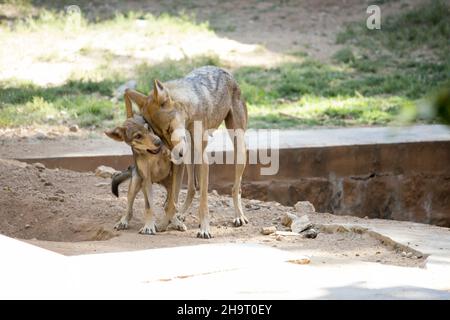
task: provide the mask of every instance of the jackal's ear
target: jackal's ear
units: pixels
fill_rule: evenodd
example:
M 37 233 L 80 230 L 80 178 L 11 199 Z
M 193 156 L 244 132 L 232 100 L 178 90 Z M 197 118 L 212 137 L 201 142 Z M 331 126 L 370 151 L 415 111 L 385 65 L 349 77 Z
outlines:
M 168 92 L 166 88 L 164 86 L 159 80 L 155 79 L 154 82 L 154 91 L 153 89 L 154 100 L 159 102 L 158 103 L 161 105 L 165 102 L 166 102 L 169 96 L 168 97 Z
M 104 132 L 108 137 L 117 141 L 124 141 L 125 137 L 125 132 L 126 128 L 124 127 L 117 127 L 111 130 L 108 130 Z

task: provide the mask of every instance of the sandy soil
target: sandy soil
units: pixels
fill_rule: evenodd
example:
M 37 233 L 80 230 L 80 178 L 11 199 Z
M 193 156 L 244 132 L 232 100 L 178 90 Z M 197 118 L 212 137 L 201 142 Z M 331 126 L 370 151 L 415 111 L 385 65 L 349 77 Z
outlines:
M 142 197 L 138 196 L 135 206 L 135 215 L 128 230 L 118 232 L 113 229 L 113 225 L 126 208 L 126 184 L 122 185 L 118 200 L 110 192 L 110 180 L 97 177 L 92 173 L 82 173 L 59 169 L 47 169 L 11 160 L 0 160 L 0 233 L 20 239 L 24 239 L 33 244 L 67 255 L 145 249 L 154 248 L 229 242 L 242 243 L 259 243 L 314 256 L 315 263 L 330 263 L 334 261 L 346 262 L 356 260 L 368 261 L 405 266 L 422 266 L 425 258 L 402 258 L 401 250 L 365 232 L 344 230 L 340 228 L 329 228 L 325 230 L 323 226 L 344 223 L 357 223 L 362 219 L 346 216 L 339 217 L 325 213 L 315 213 L 309 215 L 311 222 L 318 228 L 322 230 L 316 239 L 307 239 L 300 236 L 266 236 L 261 234 L 262 227 L 275 226 L 280 232 L 289 230 L 281 224 L 281 218 L 285 212 L 295 212 L 295 208 L 283 206 L 277 203 L 243 199 L 243 204 L 250 223 L 244 227 L 236 228 L 232 226 L 233 207 L 231 197 L 219 195 L 214 191 L 210 194 L 209 201 L 213 239 L 207 240 L 196 238 L 198 223 L 197 215 L 198 201 L 194 200 L 193 206 L 184 218 L 189 231 L 183 232 L 171 230 L 152 236 L 139 235 L 138 231 L 142 225 L 143 207 Z M 166 192 L 158 186 L 155 195 L 158 219 L 162 217 L 162 205 Z M 399 223 L 391 220 L 382 223 Z M 181 196 L 185 196 L 184 189 Z

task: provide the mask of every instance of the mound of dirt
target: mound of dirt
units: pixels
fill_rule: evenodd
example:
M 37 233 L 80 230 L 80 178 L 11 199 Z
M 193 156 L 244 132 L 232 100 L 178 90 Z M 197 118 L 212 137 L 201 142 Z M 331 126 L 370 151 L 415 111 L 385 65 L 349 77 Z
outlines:
M 342 222 L 357 222 L 362 220 L 354 217 L 339 217 L 324 213 L 313 213 L 308 215 L 312 223 L 321 231 L 315 239 L 308 239 L 298 235 L 262 235 L 261 228 L 273 226 L 279 231 L 289 231 L 281 222 L 285 212 L 295 213 L 295 208 L 283 206 L 275 202 L 264 202 L 256 200 L 243 199 L 244 210 L 250 221 L 248 225 L 238 228 L 233 227 L 232 222 L 234 210 L 231 197 L 211 192 L 209 196 L 209 203 L 213 240 L 196 239 L 199 221 L 197 217 L 198 201 L 194 200 L 193 205 L 187 214 L 182 218 L 189 230 L 185 232 L 171 230 L 152 236 L 139 235 L 138 231 L 143 224 L 143 214 L 144 208 L 142 195 L 138 195 L 134 208 L 135 213 L 128 230 L 118 232 L 113 229 L 115 223 L 126 209 L 126 182 L 120 188 L 120 198 L 115 198 L 110 191 L 110 179 L 98 178 L 92 173 L 82 173 L 59 169 L 48 169 L 40 164 L 27 164 L 17 161 L 0 159 L 0 233 L 16 238 L 27 239 L 31 243 L 68 255 L 88 253 L 118 251 L 201 244 L 212 242 L 258 243 L 269 245 L 287 250 L 295 250 L 312 255 L 323 263 L 338 259 L 369 261 L 406 266 L 421 266 L 425 259 L 417 254 L 404 257 L 404 248 L 400 249 L 392 244 L 381 240 L 369 232 L 342 228 L 329 229 L 322 227 Z M 155 186 L 155 200 L 157 219 L 161 219 L 163 212 L 162 208 L 166 193 L 162 187 Z M 181 200 L 183 201 L 186 194 L 182 189 Z

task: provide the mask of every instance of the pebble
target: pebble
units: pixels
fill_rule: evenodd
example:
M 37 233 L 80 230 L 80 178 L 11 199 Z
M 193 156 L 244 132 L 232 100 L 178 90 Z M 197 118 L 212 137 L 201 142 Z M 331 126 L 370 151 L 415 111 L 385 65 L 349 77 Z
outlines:
M 45 165 L 41 163 L 37 162 L 32 165 L 39 170 L 42 170 L 46 169 Z
M 292 221 L 291 225 L 291 229 L 293 232 L 300 233 L 306 230 L 311 227 L 312 224 L 311 223 L 307 215 L 304 215 Z
M 411 258 L 413 255 L 413 253 L 412 252 L 408 252 L 406 255 L 407 258 Z
M 95 175 L 104 178 L 111 178 L 113 174 L 117 172 L 114 168 L 102 165 L 102 166 L 97 167 L 95 171 Z
M 315 239 L 317 237 L 318 233 L 315 229 L 311 228 L 307 230 L 303 232 L 302 231 L 302 235 L 304 238 Z
M 314 213 L 315 211 L 313 204 L 308 201 L 298 201 L 294 206 L 294 207 L 298 213 L 303 214 Z
M 284 238 L 280 235 L 277 235 L 276 238 L 277 241 L 282 241 L 283 239 Z
M 78 132 L 79 130 L 79 129 L 78 125 L 71 125 L 69 128 L 70 132 Z
M 269 235 L 276 232 L 276 227 L 272 226 L 268 227 L 264 227 L 261 229 L 261 233 L 264 235 Z
M 31 227 L 31 225 L 30 224 L 26 224 L 25 227 L 27 229 Z
M 52 201 L 58 201 L 63 202 L 65 201 L 64 198 L 57 196 L 49 196 L 48 195 L 47 200 Z
M 303 265 L 305 264 L 309 264 L 310 262 L 310 258 L 306 257 L 302 258 L 289 260 L 286 262 L 290 263 Z
M 401 254 L 402 257 L 406 257 L 407 255 L 407 253 L 403 251 Z
M 45 133 L 41 132 L 39 132 L 35 134 L 34 137 L 35 139 L 42 140 L 48 139 L 48 137 Z
M 47 181 L 47 182 L 44 183 L 44 186 L 53 186 L 53 184 L 52 183 Z
M 97 187 L 107 186 L 111 184 L 104 182 L 99 183 L 95 184 L 96 188 Z

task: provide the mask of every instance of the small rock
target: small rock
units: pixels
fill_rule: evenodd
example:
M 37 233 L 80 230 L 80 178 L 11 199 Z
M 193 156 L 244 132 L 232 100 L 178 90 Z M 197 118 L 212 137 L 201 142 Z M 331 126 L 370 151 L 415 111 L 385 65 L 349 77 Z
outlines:
M 27 229 L 31 227 L 31 225 L 30 224 L 26 224 L 25 227 Z
M 117 172 L 114 168 L 106 166 L 99 166 L 95 171 L 95 175 L 104 178 L 111 178 L 113 174 Z
M 302 258 L 289 260 L 286 262 L 290 263 L 303 265 L 304 264 L 309 264 L 310 262 L 310 258 L 306 257 L 304 257 Z
M 286 236 L 300 236 L 298 235 L 300 234 L 289 231 L 277 231 L 276 230 L 275 235 Z
M 251 210 L 257 210 L 261 209 L 261 206 L 249 203 L 248 202 L 245 206 L 246 209 Z
M 62 198 L 61 198 L 57 196 L 49 196 L 48 195 L 47 200 L 52 201 L 61 201 Z
M 50 138 L 45 134 L 46 133 L 41 132 L 37 132 L 34 136 L 34 138 L 40 140 L 45 140 Z
M 364 219 L 369 219 L 369 217 L 367 216 L 365 216 Z
M 99 183 L 95 184 L 96 187 L 108 186 L 111 184 L 104 182 Z
M 413 255 L 413 253 L 412 252 L 408 252 L 406 255 L 407 258 L 411 258 Z
M 294 207 L 298 213 L 303 214 L 314 213 L 315 211 L 315 209 L 313 205 L 308 201 L 298 201 L 294 206 Z
M 296 233 L 301 233 L 301 232 L 306 230 L 312 226 L 312 225 L 307 215 L 304 215 L 292 221 L 291 228 L 292 231 Z
M 283 239 L 284 238 L 280 235 L 277 235 L 276 238 L 277 241 L 282 241 Z
M 212 193 L 211 191 L 212 195 L 217 196 L 219 196 L 218 192 L 216 192 L 218 191 L 214 189 L 213 191 L 212 189 Z
M 78 132 L 79 130 L 79 129 L 78 125 L 72 125 L 69 127 L 69 131 L 72 132 Z
M 261 231 L 262 234 L 265 235 L 269 235 L 276 232 L 276 227 L 272 226 L 270 227 L 263 227 Z
M 407 253 L 403 251 L 401 254 L 402 257 L 406 257 L 407 255 Z
M 318 233 L 315 229 L 311 228 L 307 230 L 303 232 L 302 231 L 302 235 L 304 238 L 315 239 L 317 237 Z
M 45 165 L 41 163 L 37 162 L 32 165 L 39 170 L 42 170 L 46 169 Z
M 294 214 L 287 212 L 286 212 L 282 218 L 281 221 L 282 225 L 289 227 L 291 226 L 293 220 L 295 220 L 299 218 L 299 217 Z
M 47 182 L 44 183 L 44 186 L 52 186 L 53 184 L 52 183 L 47 181 Z
M 222 205 L 226 206 L 227 207 L 231 206 L 230 205 L 228 201 L 226 200 L 221 200 Z

